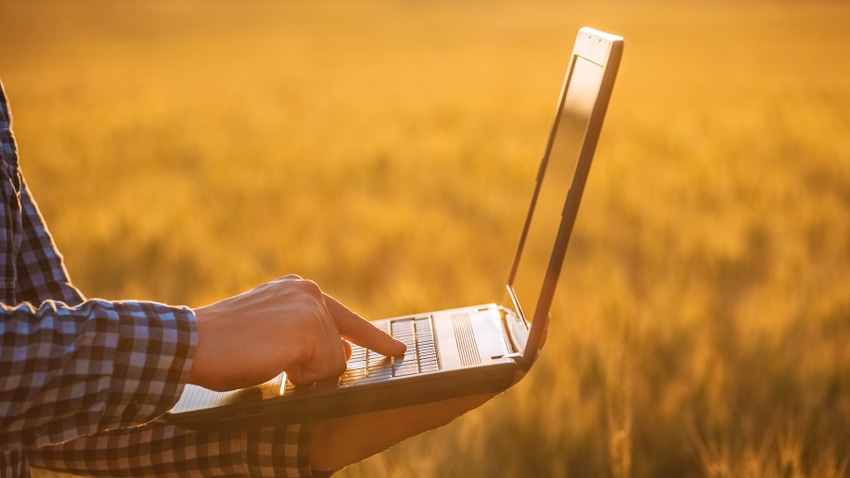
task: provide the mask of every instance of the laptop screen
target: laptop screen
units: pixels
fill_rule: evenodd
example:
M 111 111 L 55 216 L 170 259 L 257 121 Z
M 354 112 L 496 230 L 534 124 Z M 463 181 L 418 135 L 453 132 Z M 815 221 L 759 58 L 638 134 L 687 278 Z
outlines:
M 622 38 L 598 37 L 597 32 L 583 29 L 580 33 L 564 85 L 546 152 L 539 171 L 534 195 L 508 283 L 508 288 L 518 313 L 530 321 L 547 315 L 581 197 L 619 61 Z M 532 328 L 528 345 L 539 349 L 540 328 Z M 526 350 L 525 357 L 533 361 L 537 351 Z

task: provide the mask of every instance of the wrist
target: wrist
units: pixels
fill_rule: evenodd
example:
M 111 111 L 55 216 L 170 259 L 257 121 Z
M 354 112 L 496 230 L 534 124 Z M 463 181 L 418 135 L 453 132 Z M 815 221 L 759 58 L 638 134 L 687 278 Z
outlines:
M 193 347 L 189 357 L 186 383 L 204 386 L 208 382 L 206 368 L 206 341 L 208 330 L 208 322 L 206 314 L 206 308 L 203 307 L 192 310 L 195 321 Z

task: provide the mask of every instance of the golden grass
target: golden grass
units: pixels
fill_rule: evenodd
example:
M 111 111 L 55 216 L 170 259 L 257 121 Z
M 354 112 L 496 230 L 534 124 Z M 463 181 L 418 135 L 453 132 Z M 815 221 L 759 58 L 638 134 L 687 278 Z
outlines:
M 500 293 L 575 31 L 585 23 L 626 36 L 625 56 L 563 276 L 548 348 L 530 376 L 508 393 L 448 427 L 422 436 L 348 469 L 340 476 L 846 476 L 850 445 L 850 90 L 850 8 L 841 2 L 607 2 L 594 5 L 538 0 L 523 2 L 239 2 L 13 2 L 0 5 L 0 73 L 12 102 L 25 173 L 79 286 L 90 296 L 142 298 L 199 305 L 288 272 L 310 277 L 370 318 L 489 299 Z

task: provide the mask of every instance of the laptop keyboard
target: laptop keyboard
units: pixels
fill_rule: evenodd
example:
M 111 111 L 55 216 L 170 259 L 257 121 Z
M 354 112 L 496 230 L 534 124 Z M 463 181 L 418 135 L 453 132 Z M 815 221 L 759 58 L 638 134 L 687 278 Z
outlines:
M 421 316 L 396 319 L 380 324 L 383 330 L 407 345 L 407 351 L 403 357 L 387 357 L 365 348 L 352 344 L 352 355 L 348 362 L 348 368 L 340 379 L 339 384 L 344 386 L 357 382 L 368 382 L 438 370 L 439 366 L 432 320 L 431 316 Z

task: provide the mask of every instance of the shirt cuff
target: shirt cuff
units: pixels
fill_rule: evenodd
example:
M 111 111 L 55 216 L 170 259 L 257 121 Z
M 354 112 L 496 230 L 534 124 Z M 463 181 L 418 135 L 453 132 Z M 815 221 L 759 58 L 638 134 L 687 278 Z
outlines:
M 114 377 L 110 388 L 107 412 L 104 416 L 103 430 L 141 424 L 153 420 L 171 409 L 180 397 L 188 377 L 198 339 L 196 317 L 189 307 L 174 307 L 152 302 L 116 302 L 111 304 L 119 317 L 119 335 L 114 364 Z

